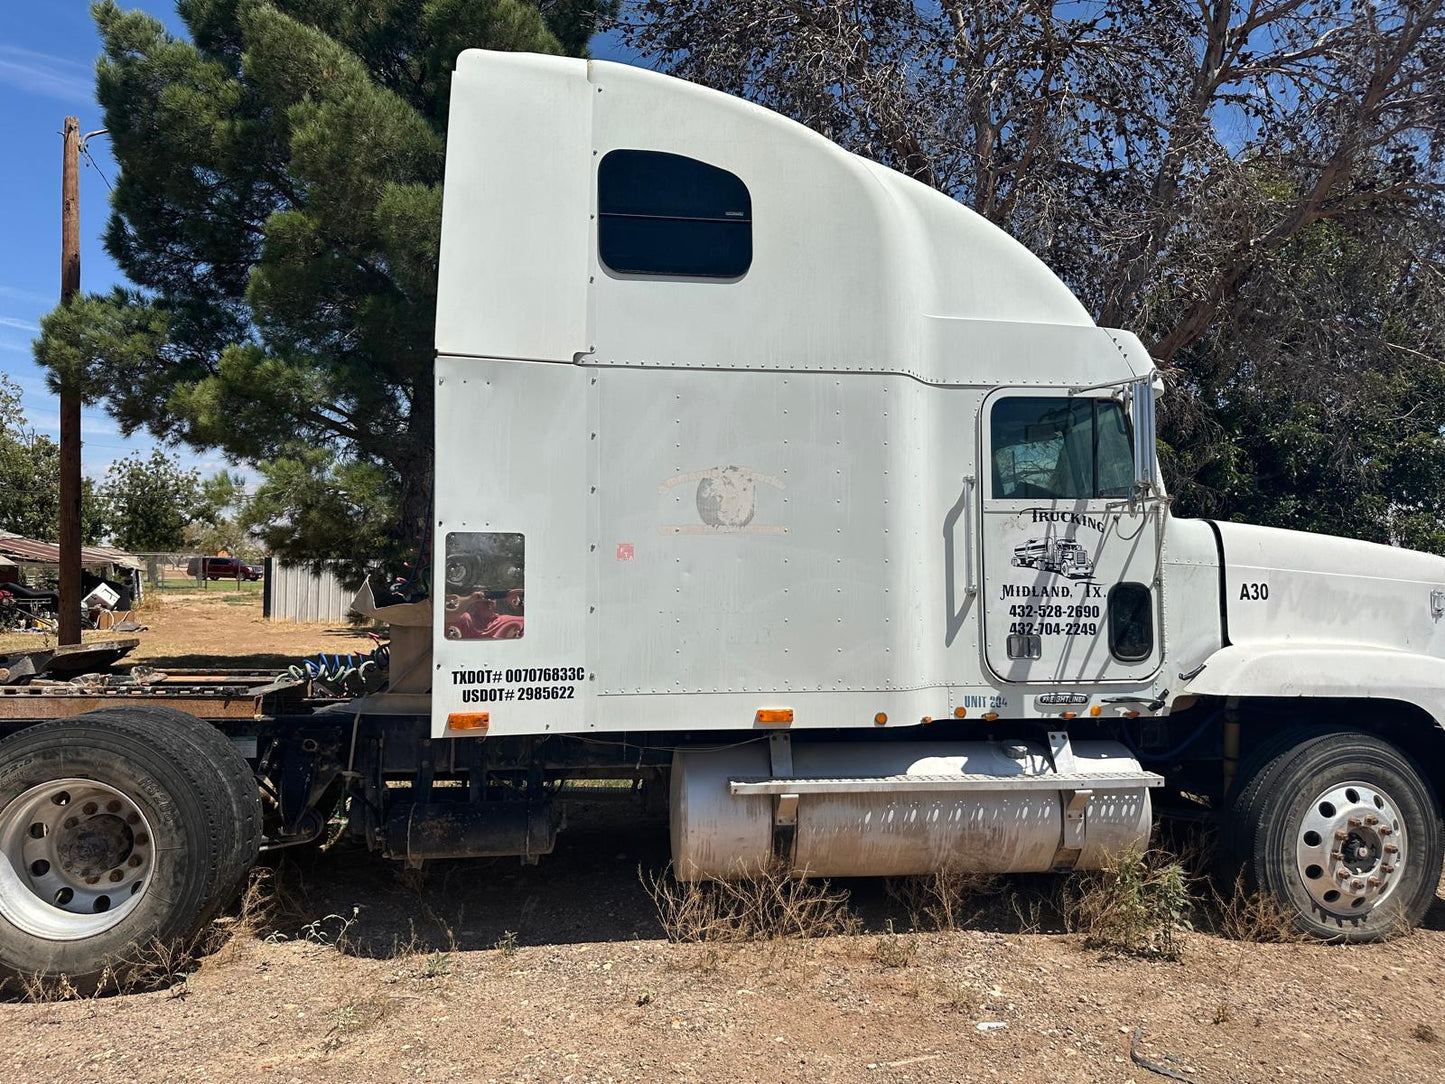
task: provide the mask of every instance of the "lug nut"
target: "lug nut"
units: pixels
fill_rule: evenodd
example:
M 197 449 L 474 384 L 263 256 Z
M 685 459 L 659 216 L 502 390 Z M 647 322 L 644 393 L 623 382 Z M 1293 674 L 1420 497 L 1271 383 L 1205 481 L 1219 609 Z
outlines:
M 1383 849 L 1386 854 L 1394 854 L 1398 853 L 1398 846 L 1391 843 L 1384 845 Z
M 1393 834 L 1393 828 L 1388 825 L 1380 825 L 1378 829 L 1379 834 L 1386 836 Z
M 128 865 L 133 868 L 141 866 L 142 860 L 139 855 L 132 855 L 128 861 Z
M 109 875 L 109 880 L 112 882 L 119 882 L 123 877 L 123 872 L 119 869 L 113 869 Z
M 1380 868 L 1383 873 L 1388 874 L 1395 872 L 1395 866 L 1390 864 L 1382 864 Z
M 1347 819 L 1347 824 L 1351 827 L 1358 827 L 1362 826 L 1362 822 L 1360 818 L 1356 817 L 1352 817 Z
M 1336 871 L 1336 878 L 1342 881 L 1347 880 L 1350 876 L 1349 870 L 1341 869 Z
M 1336 830 L 1334 833 L 1334 839 L 1341 842 L 1345 841 L 1348 837 L 1348 833 L 1344 830 Z
M 1368 814 L 1365 818 L 1365 824 L 1369 826 L 1373 826 L 1379 823 L 1379 818 L 1373 814 Z
M 1356 891 L 1361 891 L 1364 887 L 1364 883 L 1358 880 L 1356 880 L 1351 882 L 1351 888 Z
M 1379 888 L 1383 883 L 1383 879 L 1379 877 L 1369 877 L 1367 883 L 1370 888 Z

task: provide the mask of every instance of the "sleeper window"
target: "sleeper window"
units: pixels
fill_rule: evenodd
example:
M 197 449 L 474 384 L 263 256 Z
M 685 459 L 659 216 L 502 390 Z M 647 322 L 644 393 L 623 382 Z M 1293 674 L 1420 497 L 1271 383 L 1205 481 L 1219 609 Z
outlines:
M 681 155 L 643 150 L 615 150 L 602 157 L 598 173 L 598 239 L 600 260 L 616 273 L 680 277 L 737 278 L 746 273 L 752 261 L 752 219 L 750 193 L 740 178 L 725 170 Z

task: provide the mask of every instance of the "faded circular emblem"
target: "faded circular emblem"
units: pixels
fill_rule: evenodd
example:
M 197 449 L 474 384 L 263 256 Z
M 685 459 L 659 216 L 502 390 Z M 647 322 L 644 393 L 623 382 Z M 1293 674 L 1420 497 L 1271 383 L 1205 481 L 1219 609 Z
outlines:
M 756 490 L 752 472 L 733 466 L 729 466 L 708 474 L 699 481 L 696 496 L 696 506 L 702 522 L 711 527 L 725 527 L 736 528 L 748 525 L 756 513 Z

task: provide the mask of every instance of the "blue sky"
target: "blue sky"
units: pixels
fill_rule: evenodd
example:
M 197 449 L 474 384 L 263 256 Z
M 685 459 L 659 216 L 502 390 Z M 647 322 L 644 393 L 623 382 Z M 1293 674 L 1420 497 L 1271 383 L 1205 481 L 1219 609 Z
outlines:
M 45 387 L 43 372 L 34 364 L 30 346 L 41 316 L 57 304 L 59 285 L 60 195 L 62 148 L 61 131 L 65 115 L 77 115 L 83 132 L 102 128 L 101 111 L 94 98 L 93 66 L 100 47 L 87 0 L 9 0 L 0 6 L 0 135 L 7 150 L 4 168 L 0 168 L 0 364 L 0 369 L 21 384 L 28 422 L 39 431 L 58 437 L 58 403 Z M 108 213 L 107 186 L 100 174 L 112 179 L 117 171 L 104 136 L 88 144 L 98 170 L 82 160 L 81 180 L 82 290 L 105 291 L 122 278 L 102 247 L 101 236 Z M 149 449 L 155 442 L 143 433 L 127 441 L 102 409 L 87 409 L 82 416 L 84 470 L 94 477 L 131 449 Z M 158 15 L 176 32 L 183 30 L 169 0 L 131 0 L 130 4 Z M 209 474 L 227 466 L 219 457 L 180 450 L 183 458 Z
M 89 0 L 3 0 L 0 4 L 0 137 L 7 152 L 0 178 L 0 369 L 21 385 L 28 422 L 39 431 L 58 437 L 58 403 L 45 386 L 44 374 L 33 362 L 31 346 L 40 318 L 58 302 L 62 126 L 65 115 L 77 115 L 83 133 L 102 127 L 101 109 L 94 98 L 94 61 L 101 47 L 89 12 Z M 118 173 L 103 135 L 88 143 L 95 166 L 82 159 L 81 178 L 82 290 L 102 292 L 124 279 L 103 248 L 101 238 L 109 211 L 107 181 Z M 126 440 L 101 407 L 83 412 L 84 470 L 99 478 L 109 464 L 134 449 L 147 450 L 156 443 L 144 432 Z M 173 33 L 183 37 L 186 29 L 175 14 L 173 0 L 123 0 L 122 7 L 143 9 L 160 18 Z M 183 447 L 176 449 L 184 461 L 208 475 L 229 466 L 216 453 L 198 453 Z M 593 54 L 603 59 L 621 59 L 614 43 L 599 38 L 593 45 Z

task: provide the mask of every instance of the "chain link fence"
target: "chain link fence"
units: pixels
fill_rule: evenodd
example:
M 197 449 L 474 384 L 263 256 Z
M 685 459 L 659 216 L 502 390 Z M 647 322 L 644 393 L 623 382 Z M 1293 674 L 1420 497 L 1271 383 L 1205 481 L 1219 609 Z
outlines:
M 249 562 L 236 557 L 184 552 L 133 553 L 142 565 L 142 579 L 146 591 L 165 592 L 207 590 L 253 591 L 261 593 L 265 573 L 264 562 Z

